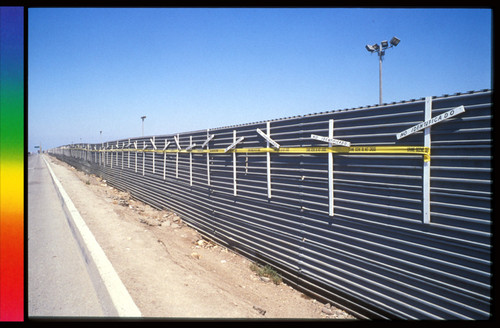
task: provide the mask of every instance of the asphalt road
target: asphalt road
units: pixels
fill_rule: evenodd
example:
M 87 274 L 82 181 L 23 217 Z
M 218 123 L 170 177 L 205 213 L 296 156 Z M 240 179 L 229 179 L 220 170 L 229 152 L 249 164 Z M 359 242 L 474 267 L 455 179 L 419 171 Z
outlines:
M 28 316 L 59 317 L 73 317 L 77 316 L 96 317 L 105 315 L 86 267 L 85 260 L 68 224 L 62 205 L 45 163 L 39 154 L 28 156 L 28 215 L 27 219 L 28 225 Z

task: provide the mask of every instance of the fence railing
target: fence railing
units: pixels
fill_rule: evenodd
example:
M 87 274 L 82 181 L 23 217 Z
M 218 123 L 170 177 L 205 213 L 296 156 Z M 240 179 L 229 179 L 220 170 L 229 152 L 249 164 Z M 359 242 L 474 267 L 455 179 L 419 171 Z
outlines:
M 100 144 L 65 145 L 48 152 L 80 169 L 102 176 L 112 185 L 155 207 L 172 209 L 203 234 L 249 257 L 272 265 L 290 282 L 305 290 L 361 317 L 377 318 L 460 319 L 484 319 L 490 316 L 491 284 L 491 90 L 474 92 L 368 107 L 328 112 L 193 132 L 116 140 Z

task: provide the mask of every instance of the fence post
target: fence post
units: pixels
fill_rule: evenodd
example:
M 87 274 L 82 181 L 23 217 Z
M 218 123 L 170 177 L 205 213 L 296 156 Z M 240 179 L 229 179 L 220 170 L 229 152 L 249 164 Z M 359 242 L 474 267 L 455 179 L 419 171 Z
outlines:
M 153 148 L 152 157 L 153 155 L 152 164 L 153 162 L 152 172 L 155 173 L 155 153 L 156 155 L 155 151 L 157 148 L 155 144 L 155 136 L 153 136 L 150 140 L 154 149 Z
M 147 146 L 146 145 L 144 140 L 143 142 L 143 151 L 142 149 L 143 157 L 142 170 L 142 174 L 144 177 L 145 173 L 145 152 L 146 154 L 145 150 Z
M 431 161 L 423 161 L 423 223 L 426 224 L 430 223 L 430 171 Z M 424 122 L 432 118 L 432 97 L 425 97 L 425 113 Z M 431 128 L 430 126 L 424 129 L 424 147 L 431 147 Z
M 135 153 L 135 173 L 137 173 L 137 151 L 138 153 L 137 145 L 137 141 L 134 141 Z
M 271 198 L 272 196 L 271 185 L 271 165 L 270 167 L 271 156 L 270 152 L 268 152 L 266 153 L 267 165 L 267 184 L 268 194 L 268 198 Z M 268 138 L 270 138 L 270 121 L 266 122 L 266 130 Z M 270 146 L 270 143 L 268 139 L 267 141 L 267 148 L 271 147 Z
M 182 149 L 181 148 L 179 142 L 179 134 L 176 135 L 178 136 L 174 136 L 174 140 L 176 143 L 178 150 Z M 177 152 L 176 155 L 176 178 L 178 178 L 178 164 L 179 156 L 179 152 Z
M 209 147 L 209 141 L 206 142 L 207 152 L 206 162 L 207 164 L 207 183 L 210 187 L 210 167 L 209 160 L 210 162 L 209 156 L 210 158 Z M 209 129 L 207 129 L 207 141 L 210 136 L 209 131 Z
M 237 174 L 236 169 L 237 171 L 236 160 L 236 152 L 234 151 L 232 155 L 233 155 L 233 193 L 235 197 L 237 194 Z M 236 143 L 236 130 L 233 130 L 233 143 Z
M 192 186 L 192 152 L 190 152 L 189 155 L 190 162 L 189 163 L 190 182 L 190 186 Z M 192 146 L 192 136 L 190 136 L 190 143 L 189 147 L 191 150 Z
M 329 216 L 334 216 L 334 195 L 333 174 L 333 153 L 329 152 L 328 155 L 328 177 L 329 199 Z M 330 118 L 329 123 L 329 129 L 328 136 L 329 138 L 333 138 L 333 134 L 334 120 Z M 329 143 L 329 147 L 332 147 L 333 145 L 330 141 Z
M 124 152 L 123 150 L 125 146 L 125 142 L 123 142 L 122 145 L 122 152 L 121 150 L 122 156 L 122 171 L 124 168 Z
M 167 139 L 165 139 L 165 144 L 163 149 L 164 153 L 163 168 L 163 178 L 165 181 L 166 177 L 166 153 L 165 151 L 168 146 L 170 142 L 167 142 Z

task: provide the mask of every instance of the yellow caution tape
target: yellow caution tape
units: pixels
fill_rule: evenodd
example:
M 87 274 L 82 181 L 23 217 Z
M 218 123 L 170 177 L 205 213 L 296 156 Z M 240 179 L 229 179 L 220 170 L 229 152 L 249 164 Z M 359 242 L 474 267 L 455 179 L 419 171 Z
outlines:
M 348 147 L 340 146 L 336 146 L 332 147 L 280 147 L 279 149 L 271 148 L 239 148 L 230 150 L 226 152 L 225 149 L 197 149 L 185 150 L 172 149 L 168 150 L 152 149 L 133 149 L 129 148 L 125 149 L 114 149 L 96 150 L 81 148 L 74 148 L 72 149 L 96 152 L 116 152 L 120 151 L 141 152 L 170 153 L 201 153 L 220 154 L 237 152 L 235 153 L 269 153 L 296 154 L 307 154 L 338 153 L 361 154 L 359 153 L 378 154 L 423 155 L 425 163 L 426 162 L 430 161 L 430 147 L 412 146 L 352 146 Z

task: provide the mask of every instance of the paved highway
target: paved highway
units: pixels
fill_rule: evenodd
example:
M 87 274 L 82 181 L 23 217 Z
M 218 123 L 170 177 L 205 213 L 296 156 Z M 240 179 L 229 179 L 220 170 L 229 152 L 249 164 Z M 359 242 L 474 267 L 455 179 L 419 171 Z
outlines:
M 28 157 L 28 289 L 28 316 L 47 316 L 51 317 L 70 316 L 100 317 L 104 314 L 93 284 L 88 273 L 85 261 L 69 226 L 58 195 L 45 162 L 40 155 L 35 154 Z

